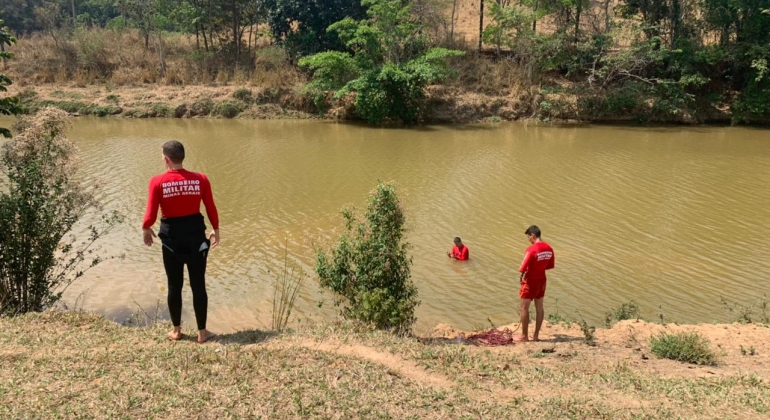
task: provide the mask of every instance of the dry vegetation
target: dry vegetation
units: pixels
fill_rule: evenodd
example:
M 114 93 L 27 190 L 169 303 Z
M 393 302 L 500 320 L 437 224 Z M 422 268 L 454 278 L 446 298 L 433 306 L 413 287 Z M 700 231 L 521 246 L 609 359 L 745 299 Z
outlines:
M 689 327 L 661 326 L 625 320 L 606 330 L 597 330 L 597 346 L 587 347 L 577 326 L 545 325 L 546 342 L 489 349 L 457 344 L 457 340 L 439 338 L 456 334 L 447 327 L 436 331 L 432 339 L 401 338 L 344 324 L 318 325 L 280 335 L 262 331 L 245 331 L 221 336 L 218 342 L 200 346 L 190 341 L 171 343 L 165 340 L 164 325 L 141 328 L 122 327 L 97 316 L 67 312 L 51 312 L 0 320 L 0 366 L 4 373 L 0 386 L 1 418 L 259 418 L 594 418 L 619 419 L 686 418 L 761 418 L 770 411 L 770 387 L 767 382 L 770 349 L 766 341 L 767 329 L 757 325 L 734 325 Z M 717 344 L 722 363 L 715 367 L 693 366 L 647 356 L 649 337 L 661 330 L 698 330 Z

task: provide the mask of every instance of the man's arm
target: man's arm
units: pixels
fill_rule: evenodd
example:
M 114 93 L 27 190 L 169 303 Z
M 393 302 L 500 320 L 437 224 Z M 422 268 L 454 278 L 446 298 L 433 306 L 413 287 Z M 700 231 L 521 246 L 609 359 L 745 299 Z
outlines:
M 214 201 L 212 188 L 210 182 L 206 176 L 202 174 L 202 190 L 203 195 L 202 199 L 210 222 L 212 226 L 213 231 L 210 233 L 209 238 L 212 242 L 212 248 L 217 246 L 220 240 L 219 233 L 219 222 L 218 211 Z
M 160 204 L 161 192 L 154 177 L 150 182 L 148 188 L 148 202 L 142 226 L 143 230 L 143 240 L 146 246 L 151 246 L 153 242 L 153 238 L 157 235 L 151 229 L 157 219 L 158 208 Z
M 527 251 L 521 264 L 519 269 L 520 275 L 520 282 L 524 280 L 523 279 L 528 269 L 530 262 L 531 256 L 531 252 Z

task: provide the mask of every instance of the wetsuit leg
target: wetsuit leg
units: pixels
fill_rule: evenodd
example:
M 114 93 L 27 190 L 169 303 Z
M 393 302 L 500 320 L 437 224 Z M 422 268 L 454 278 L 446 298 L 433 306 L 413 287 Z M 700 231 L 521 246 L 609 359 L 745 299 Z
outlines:
M 202 254 L 196 258 L 192 258 L 187 264 L 190 281 L 193 297 L 193 306 L 199 331 L 200 330 L 206 329 L 208 300 L 205 283 L 206 261 L 206 257 Z
M 168 292 L 167 301 L 170 315 L 173 325 L 176 327 L 181 326 L 182 300 L 183 276 L 184 264 L 175 257 L 174 253 L 169 250 L 164 246 L 162 251 L 164 266 L 168 280 Z

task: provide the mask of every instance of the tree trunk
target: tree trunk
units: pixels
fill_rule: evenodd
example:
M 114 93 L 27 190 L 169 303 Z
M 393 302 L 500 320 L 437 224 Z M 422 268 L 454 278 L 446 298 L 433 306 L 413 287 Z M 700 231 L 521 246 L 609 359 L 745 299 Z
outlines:
M 582 0 L 577 0 L 576 9 L 575 24 L 574 37 L 574 41 L 576 45 L 579 41 L 580 23 L 581 14 L 582 10 L 583 3 L 582 5 Z
M 162 42 L 162 31 L 159 29 L 157 32 L 156 50 L 158 51 L 159 65 L 161 76 L 165 76 L 166 70 L 166 66 Z
M 483 34 L 484 24 L 483 26 L 484 16 L 484 1 L 486 0 L 479 0 L 480 2 L 480 8 L 479 29 L 479 36 L 478 51 L 481 52 L 482 50 Z
M 73 23 L 75 22 L 76 16 L 75 0 L 71 0 L 71 8 Z
M 456 17 L 457 1 L 459 0 L 453 0 L 450 28 L 450 39 L 451 45 L 454 45 L 454 33 Z
M 679 0 L 672 0 L 672 5 L 671 14 L 670 18 L 672 22 L 672 32 L 670 48 L 674 48 L 678 39 L 680 35 L 681 29 L 681 5 Z
M 534 17 L 532 25 L 532 31 L 536 33 L 537 29 L 537 16 L 536 18 L 538 8 L 539 6 L 539 2 L 540 1 L 536 0 L 535 1 L 533 5 L 533 12 L 535 17 Z
M 604 4 L 605 22 L 605 33 L 609 33 L 611 28 L 610 29 L 611 21 L 609 12 L 610 8 L 610 4 L 611 0 L 605 0 Z

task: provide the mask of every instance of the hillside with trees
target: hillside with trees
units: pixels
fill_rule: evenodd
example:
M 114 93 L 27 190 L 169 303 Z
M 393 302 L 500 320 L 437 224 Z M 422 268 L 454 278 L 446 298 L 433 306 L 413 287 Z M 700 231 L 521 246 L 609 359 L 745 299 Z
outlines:
M 3 65 L 28 111 L 48 103 L 79 114 L 176 117 L 210 115 L 260 117 L 320 115 L 373 122 L 468 121 L 490 118 L 601 121 L 761 124 L 770 122 L 770 0 L 486 0 L 366 0 L 362 2 L 335 0 L 1 0 L 0 17 L 19 43 L 6 48 L 15 56 Z M 398 115 L 403 99 L 413 111 Z

